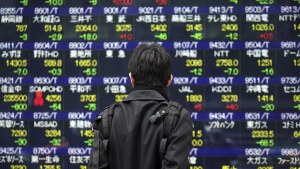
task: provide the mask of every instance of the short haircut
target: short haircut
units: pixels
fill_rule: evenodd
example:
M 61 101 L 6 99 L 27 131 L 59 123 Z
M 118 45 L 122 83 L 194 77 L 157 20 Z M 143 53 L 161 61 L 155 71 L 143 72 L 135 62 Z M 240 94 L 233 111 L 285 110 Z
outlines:
M 133 51 L 133 52 L 129 61 L 128 68 L 132 75 L 135 81 L 135 84 L 140 84 L 153 87 L 160 87 L 165 88 L 167 85 L 171 75 L 171 59 L 168 53 L 162 46 L 156 43 L 154 43 L 148 44 L 144 43 L 140 45 Z

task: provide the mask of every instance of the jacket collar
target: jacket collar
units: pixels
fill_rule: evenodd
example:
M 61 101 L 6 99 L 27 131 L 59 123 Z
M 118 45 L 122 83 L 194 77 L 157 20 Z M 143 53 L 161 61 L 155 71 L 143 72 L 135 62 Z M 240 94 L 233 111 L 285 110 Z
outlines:
M 136 90 L 132 91 L 123 101 L 125 102 L 127 101 L 138 100 L 153 100 L 166 101 L 167 99 L 162 96 L 158 91 L 154 90 Z

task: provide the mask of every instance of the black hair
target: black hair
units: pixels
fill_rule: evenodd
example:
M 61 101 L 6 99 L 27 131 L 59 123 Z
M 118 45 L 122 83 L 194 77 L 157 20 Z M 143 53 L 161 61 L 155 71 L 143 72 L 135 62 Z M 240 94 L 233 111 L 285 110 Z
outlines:
M 135 81 L 135 84 L 140 84 L 153 87 L 158 87 L 165 88 L 167 85 L 171 75 L 171 60 L 169 55 L 164 48 L 160 45 L 156 43 L 154 43 L 148 44 L 144 43 L 140 45 L 139 45 L 133 52 L 129 61 L 128 65 L 129 73 L 130 71 Z

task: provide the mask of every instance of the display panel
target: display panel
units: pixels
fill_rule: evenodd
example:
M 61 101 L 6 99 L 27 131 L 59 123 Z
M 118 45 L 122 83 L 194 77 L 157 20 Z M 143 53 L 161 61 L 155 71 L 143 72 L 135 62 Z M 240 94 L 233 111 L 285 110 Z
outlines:
M 300 40 L 300 0 L 221 0 L 215 1 L 201 0 L 101 0 L 1 0 L 0 5 L 0 112 L 0 168 L 15 169 L 85 169 L 90 156 L 93 139 L 91 123 L 104 107 L 114 102 L 121 102 L 131 91 L 127 64 L 132 51 L 140 42 L 157 42 L 166 48 L 171 55 L 174 79 L 168 93 L 172 100 L 180 102 L 189 110 L 194 123 L 192 146 L 189 157 L 191 169 L 300 169 L 300 163 Z

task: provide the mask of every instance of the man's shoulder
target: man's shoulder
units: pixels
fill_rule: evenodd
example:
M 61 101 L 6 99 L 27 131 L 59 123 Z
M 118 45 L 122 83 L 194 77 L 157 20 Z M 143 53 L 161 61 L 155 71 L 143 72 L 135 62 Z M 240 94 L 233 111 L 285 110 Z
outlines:
M 115 102 L 111 104 L 105 107 L 104 106 L 103 112 L 106 111 L 114 111 L 114 112 L 121 109 L 121 106 L 122 102 Z
M 177 101 L 171 100 L 167 102 L 169 107 L 174 107 L 179 110 L 180 110 L 180 114 L 188 114 L 189 112 L 185 106 L 179 102 Z
M 189 110 L 183 105 L 179 102 L 175 101 L 171 101 L 168 103 L 172 102 L 176 102 L 174 103 L 179 105 L 177 106 L 180 107 L 179 114 L 180 119 L 185 120 L 192 122 L 192 119 L 191 119 Z

